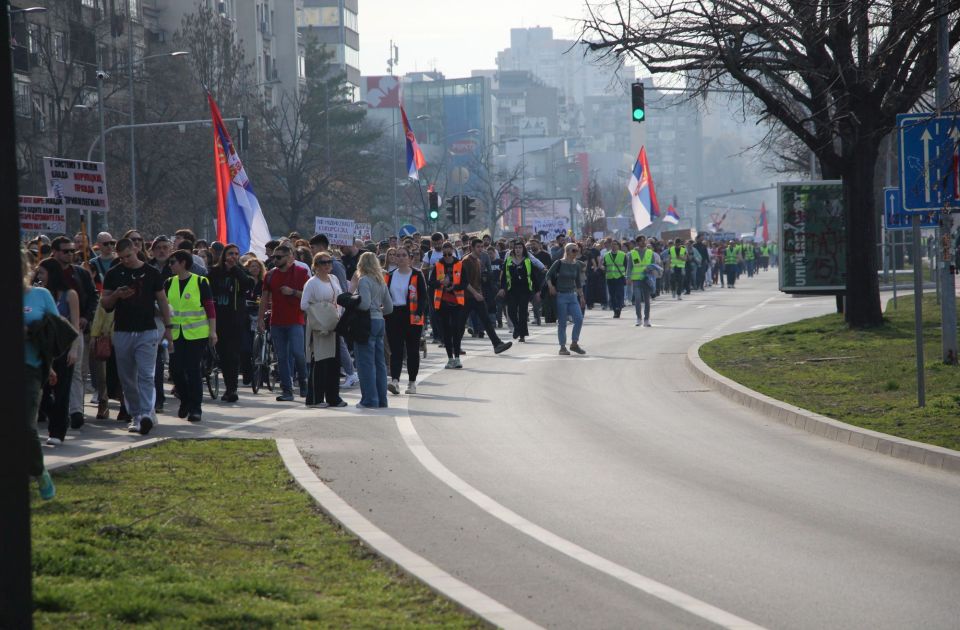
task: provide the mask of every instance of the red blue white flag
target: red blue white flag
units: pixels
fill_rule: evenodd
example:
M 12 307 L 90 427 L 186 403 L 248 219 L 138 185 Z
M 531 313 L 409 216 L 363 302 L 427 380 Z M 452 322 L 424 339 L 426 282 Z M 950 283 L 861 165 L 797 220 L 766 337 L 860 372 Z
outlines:
M 769 233 L 767 211 L 765 207 L 765 203 L 762 202 L 760 212 L 755 231 L 755 239 L 765 243 L 769 241 Z
M 680 217 L 678 212 L 672 204 L 669 204 L 666 215 L 663 220 L 668 223 L 677 224 L 679 223 Z
M 639 231 L 652 224 L 652 217 L 659 217 L 660 213 L 653 180 L 647 160 L 645 147 L 641 147 L 627 186 L 631 199 L 631 204 L 637 228 Z
M 241 253 L 252 252 L 262 259 L 265 254 L 265 245 L 272 238 L 266 221 L 245 170 L 222 119 L 219 109 L 212 96 L 208 92 L 208 97 L 214 130 L 214 143 L 215 173 L 217 196 L 217 240 L 225 244 L 232 243 L 237 245 Z
M 406 161 L 408 173 L 408 177 L 412 179 L 419 179 L 418 170 L 426 166 L 426 161 L 416 139 L 402 104 L 400 110 L 402 119 L 402 123 L 406 140 Z

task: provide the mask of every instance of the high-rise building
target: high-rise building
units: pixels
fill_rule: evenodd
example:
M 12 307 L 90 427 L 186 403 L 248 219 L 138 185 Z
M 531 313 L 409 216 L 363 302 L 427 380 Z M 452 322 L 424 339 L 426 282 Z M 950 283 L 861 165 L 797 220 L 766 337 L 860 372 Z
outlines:
M 359 100 L 361 79 L 360 70 L 360 52 L 358 17 L 358 0 L 300 0 L 302 4 L 298 25 L 301 41 L 309 37 L 315 38 L 317 42 L 332 50 L 334 54 L 333 61 L 346 76 L 346 80 L 351 90 L 351 100 Z

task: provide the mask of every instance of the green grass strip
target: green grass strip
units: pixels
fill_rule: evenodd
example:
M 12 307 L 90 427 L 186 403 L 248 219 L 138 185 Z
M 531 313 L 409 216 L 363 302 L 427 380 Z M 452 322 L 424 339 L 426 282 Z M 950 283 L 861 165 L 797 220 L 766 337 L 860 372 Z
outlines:
M 840 314 L 833 314 L 780 326 L 726 336 L 707 343 L 700 350 L 701 358 L 717 372 L 745 386 L 771 397 L 850 424 L 909 439 L 960 450 L 960 368 L 942 364 L 940 310 L 932 294 L 924 297 L 923 323 L 927 406 L 921 409 L 917 406 L 916 363 L 912 296 L 900 299 L 897 310 L 888 302 L 884 326 L 868 330 L 850 330 Z
M 484 627 L 482 622 L 388 565 L 327 519 L 288 474 L 272 441 L 234 440 L 168 441 L 152 448 L 138 449 L 54 475 L 57 486 L 57 499 L 33 504 L 33 555 L 36 627 L 41 628 L 119 628 L 134 624 L 146 628 L 409 628 L 427 626 L 447 628 Z

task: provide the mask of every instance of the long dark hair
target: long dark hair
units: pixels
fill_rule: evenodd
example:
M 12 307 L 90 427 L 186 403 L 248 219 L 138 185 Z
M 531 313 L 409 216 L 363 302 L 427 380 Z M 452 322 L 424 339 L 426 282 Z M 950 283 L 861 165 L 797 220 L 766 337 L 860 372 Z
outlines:
M 527 258 L 529 254 L 525 242 L 521 239 L 516 239 L 511 245 L 509 252 L 511 256 L 514 254 L 514 250 L 517 244 L 521 245 L 523 254 L 522 253 L 523 258 Z
M 55 298 L 59 297 L 62 292 L 69 290 L 65 276 L 59 262 L 51 258 L 48 258 L 41 261 L 38 265 L 38 269 L 43 268 L 47 274 L 47 281 L 45 286 Z M 36 281 L 37 275 L 35 271 L 33 280 Z
M 237 250 L 238 254 L 240 253 L 238 245 L 231 243 L 227 243 L 223 248 L 220 253 L 213 268 L 220 269 L 224 269 L 226 253 L 232 248 Z M 239 257 L 237 264 L 240 265 Z

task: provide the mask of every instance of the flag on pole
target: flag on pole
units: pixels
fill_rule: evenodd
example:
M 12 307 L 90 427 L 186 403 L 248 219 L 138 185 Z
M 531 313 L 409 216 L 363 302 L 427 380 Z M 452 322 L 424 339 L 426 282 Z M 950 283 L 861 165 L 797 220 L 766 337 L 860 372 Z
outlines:
M 680 216 L 679 216 L 678 212 L 672 204 L 669 204 L 666 215 L 663 220 L 668 223 L 677 224 L 679 223 Z
M 769 242 L 769 231 L 768 226 L 767 211 L 765 207 L 765 203 L 762 202 L 760 212 L 755 231 L 755 239 L 764 242 Z
M 426 161 L 416 139 L 402 104 L 400 109 L 406 142 L 406 152 L 408 176 L 411 179 L 419 180 L 418 170 L 426 166 Z
M 265 255 L 265 245 L 271 238 L 270 232 L 252 187 L 222 119 L 219 109 L 212 96 L 208 92 L 208 97 L 214 130 L 215 175 L 217 194 L 217 240 L 225 244 L 232 243 L 237 245 L 241 253 L 252 252 L 262 259 Z
M 627 186 L 631 199 L 631 204 L 638 230 L 642 230 L 653 222 L 651 217 L 657 217 L 660 213 L 652 176 L 648 165 L 645 147 L 641 147 Z

